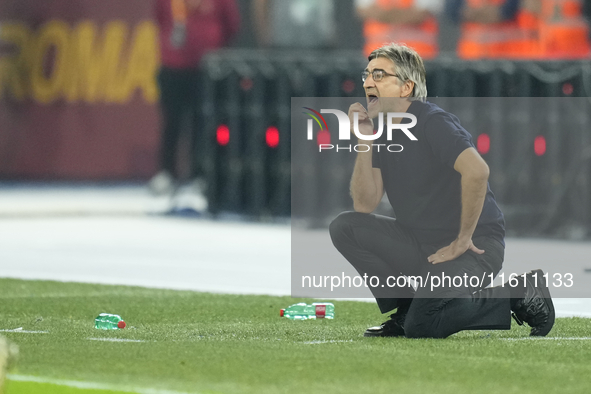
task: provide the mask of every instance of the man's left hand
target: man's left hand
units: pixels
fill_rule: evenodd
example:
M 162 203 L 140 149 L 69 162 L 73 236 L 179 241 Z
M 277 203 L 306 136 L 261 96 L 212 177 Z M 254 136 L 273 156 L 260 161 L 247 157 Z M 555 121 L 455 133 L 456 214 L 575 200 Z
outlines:
M 474 245 L 471 239 L 466 242 L 461 242 L 458 238 L 449 245 L 445 247 L 440 249 L 436 252 L 428 257 L 428 261 L 432 264 L 438 264 L 447 261 L 453 260 L 465 253 L 468 249 L 478 254 L 482 254 L 486 252 L 478 248 Z

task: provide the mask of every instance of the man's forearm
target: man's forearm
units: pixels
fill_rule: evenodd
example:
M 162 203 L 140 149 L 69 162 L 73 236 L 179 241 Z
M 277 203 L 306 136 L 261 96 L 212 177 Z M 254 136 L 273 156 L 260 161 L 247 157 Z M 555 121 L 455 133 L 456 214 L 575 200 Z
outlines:
M 371 144 L 369 152 L 358 152 L 350 186 L 350 191 L 354 204 L 355 211 L 369 213 L 373 211 L 375 203 L 377 200 L 377 186 L 373 177 L 372 166 L 372 157 Z M 359 144 L 364 144 L 367 142 L 359 140 Z
M 462 206 L 460 231 L 458 237 L 459 241 L 469 241 L 471 238 L 475 230 L 482 211 L 487 190 L 488 174 L 480 174 L 478 175 L 462 176 L 461 185 L 462 189 L 461 196 Z

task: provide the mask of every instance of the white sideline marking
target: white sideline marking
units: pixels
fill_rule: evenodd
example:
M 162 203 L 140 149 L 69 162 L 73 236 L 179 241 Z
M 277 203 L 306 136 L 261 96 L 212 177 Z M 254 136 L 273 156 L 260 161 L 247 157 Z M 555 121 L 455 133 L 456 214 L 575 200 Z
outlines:
M 352 340 L 312 340 L 314 341 L 310 341 L 300 342 L 303 344 L 316 344 L 333 343 L 352 342 L 354 341 Z
M 98 341 L 117 342 L 147 342 L 144 340 L 124 339 L 122 338 L 85 338 L 88 340 Z
M 578 311 L 563 310 L 559 312 L 556 312 L 556 317 L 574 317 L 591 318 L 591 313 L 589 313 Z
M 523 338 L 500 338 L 500 339 L 509 341 L 528 340 L 591 340 L 591 337 L 525 337 Z
M 188 394 L 190 393 L 168 390 L 164 390 L 147 388 L 123 387 L 116 385 L 92 382 L 53 379 L 49 378 L 25 375 L 8 374 L 7 376 L 8 380 L 24 382 L 44 383 L 62 386 L 72 387 L 82 389 L 106 390 L 144 394 Z
M 23 327 L 18 327 L 20 328 L 12 329 L 1 329 L 0 332 L 7 332 L 26 333 L 41 334 L 50 333 L 47 331 L 35 331 L 23 330 Z

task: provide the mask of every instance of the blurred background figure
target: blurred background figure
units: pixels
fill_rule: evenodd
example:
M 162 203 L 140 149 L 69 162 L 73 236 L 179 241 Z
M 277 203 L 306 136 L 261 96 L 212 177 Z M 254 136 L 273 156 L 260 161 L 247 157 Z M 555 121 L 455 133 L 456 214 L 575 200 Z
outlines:
M 587 58 L 591 53 L 589 43 L 589 31 L 588 24 L 582 16 L 582 2 L 578 0 L 448 0 L 446 4 L 446 12 L 450 18 L 461 26 L 461 33 L 457 48 L 458 57 L 468 60 L 504 58 L 515 59 L 566 59 Z
M 583 16 L 583 0 L 522 0 L 522 9 L 521 14 L 525 15 L 527 19 L 533 21 L 533 25 L 537 28 L 538 45 L 537 50 L 540 57 L 548 59 L 575 59 L 588 58 L 591 54 L 591 47 L 589 43 L 589 27 L 588 22 Z
M 502 58 L 516 56 L 520 53 L 517 42 L 521 38 L 520 31 L 517 21 L 517 15 L 519 7 L 519 0 L 449 0 L 446 5 L 447 14 L 457 23 L 461 25 L 461 33 L 457 48 L 458 57 L 468 60 Z M 524 53 L 525 58 L 533 55 Z
M 161 67 L 157 78 L 160 91 L 160 100 L 163 122 L 159 160 L 161 170 L 150 180 L 149 187 L 154 194 L 164 194 L 173 191 L 179 182 L 178 159 L 179 143 L 184 128 L 188 123 L 190 146 L 190 177 L 197 192 L 202 194 L 203 185 L 200 179 L 201 171 L 201 164 L 198 153 L 200 145 L 196 114 L 199 103 L 200 74 L 199 67 L 201 59 L 206 53 L 227 45 L 239 30 L 240 17 L 235 0 L 156 0 L 156 20 L 159 27 L 159 43 L 161 55 Z
M 336 47 L 337 39 L 336 30 L 335 9 L 336 5 L 334 0 L 292 0 L 288 1 L 282 0 L 253 0 L 253 6 L 254 24 L 258 45 L 262 47 L 279 48 L 296 48 L 307 49 Z
M 364 22 L 364 36 L 365 40 L 364 53 L 367 57 L 372 51 L 388 42 L 401 42 L 413 48 L 425 59 L 434 59 L 438 54 L 438 23 L 436 17 L 441 11 L 443 7 L 443 2 L 439 0 L 356 0 L 356 8 L 357 14 Z
M 0 394 L 5 394 L 5 383 L 6 375 L 9 369 L 12 368 L 16 360 L 18 353 L 18 347 L 14 344 L 10 342 L 4 337 L 0 336 Z

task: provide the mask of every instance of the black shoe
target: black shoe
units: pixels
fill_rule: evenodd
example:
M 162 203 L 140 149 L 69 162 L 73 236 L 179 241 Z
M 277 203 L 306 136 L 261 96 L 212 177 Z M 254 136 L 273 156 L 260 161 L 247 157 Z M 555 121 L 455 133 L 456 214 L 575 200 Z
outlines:
M 525 291 L 524 298 L 518 300 L 515 304 L 512 315 L 518 324 L 522 326 L 525 321 L 531 328 L 530 336 L 546 336 L 553 327 L 555 319 L 555 311 L 548 287 L 542 270 L 535 270 L 523 275 L 519 278 L 525 281 Z
M 364 337 L 401 337 L 405 336 L 404 327 L 405 319 L 407 314 L 408 308 L 403 311 L 398 311 L 390 316 L 390 320 L 387 321 L 378 326 L 368 328 L 364 333 Z

